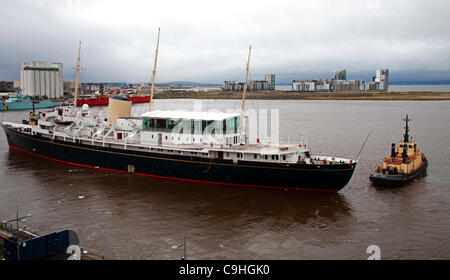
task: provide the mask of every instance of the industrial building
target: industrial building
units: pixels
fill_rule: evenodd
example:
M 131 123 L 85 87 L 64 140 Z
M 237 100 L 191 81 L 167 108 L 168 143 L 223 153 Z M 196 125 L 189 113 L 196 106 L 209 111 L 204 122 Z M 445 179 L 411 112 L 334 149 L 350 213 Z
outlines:
M 0 81 L 0 92 L 12 92 L 14 89 L 14 82 L 12 81 Z
M 54 98 L 63 98 L 63 67 L 62 63 L 53 63 L 48 67 L 45 62 L 34 61 L 32 62 L 26 62 L 22 63 L 21 78 L 21 87 L 24 95 L 34 97 L 43 98 L 41 97 Z

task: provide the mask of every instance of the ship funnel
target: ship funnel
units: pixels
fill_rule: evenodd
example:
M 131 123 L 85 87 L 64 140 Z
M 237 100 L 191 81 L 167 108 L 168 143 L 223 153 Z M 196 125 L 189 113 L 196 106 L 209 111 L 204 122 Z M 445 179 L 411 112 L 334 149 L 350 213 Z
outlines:
M 396 154 L 395 149 L 395 143 L 392 143 L 391 150 L 391 158 L 395 158 Z
M 131 100 L 127 98 L 122 96 L 116 95 L 117 96 L 112 96 L 109 100 L 108 113 L 108 117 L 112 122 L 112 124 L 116 124 L 118 118 L 125 117 L 130 117 L 132 104 Z

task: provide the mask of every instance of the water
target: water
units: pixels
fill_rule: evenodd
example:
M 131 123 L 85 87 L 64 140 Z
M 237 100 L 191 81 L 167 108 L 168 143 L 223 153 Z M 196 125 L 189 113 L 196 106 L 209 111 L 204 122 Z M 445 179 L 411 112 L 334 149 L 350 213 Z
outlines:
M 389 87 L 389 91 L 392 92 L 450 92 L 450 85 L 390 85 Z
M 389 92 L 450 92 L 450 85 L 390 85 L 389 88 Z M 290 91 L 292 90 L 292 86 L 290 85 L 277 85 L 276 88 L 278 90 Z
M 349 185 L 336 194 L 249 189 L 163 180 L 76 167 L 32 156 L 8 149 L 3 131 L 0 136 L 0 217 L 13 218 L 17 209 L 21 214 L 32 213 L 25 225 L 43 234 L 66 229 L 76 230 L 82 246 L 109 259 L 180 259 L 184 249 L 172 250 L 172 246 L 183 242 L 183 234 L 187 237 L 187 259 L 367 259 L 366 247 L 374 244 L 380 246 L 382 259 L 450 259 L 450 176 L 448 171 L 450 154 L 448 139 L 450 135 L 450 101 L 273 101 L 251 100 L 246 103 L 249 109 L 279 109 L 282 135 L 305 135 L 314 153 L 327 154 L 355 158 L 367 134 L 371 134 Z M 390 151 L 390 144 L 401 140 L 404 124 L 401 120 L 407 112 L 412 119 L 410 133 L 430 161 L 427 176 L 406 186 L 392 189 L 374 188 L 367 177 Z M 194 100 L 155 100 L 154 109 L 194 109 Z M 239 109 L 240 100 L 204 100 L 203 109 Z M 1 115 L 1 119 L 20 121 L 29 112 L 8 112 Z M 133 108 L 134 113 L 144 111 L 145 104 Z

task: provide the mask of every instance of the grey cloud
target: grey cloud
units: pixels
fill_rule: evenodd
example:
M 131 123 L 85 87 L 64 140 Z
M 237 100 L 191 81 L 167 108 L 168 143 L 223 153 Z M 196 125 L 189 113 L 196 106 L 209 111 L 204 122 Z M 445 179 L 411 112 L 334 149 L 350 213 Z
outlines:
M 0 80 L 19 79 L 20 62 L 35 60 L 64 62 L 65 79 L 72 79 L 78 44 L 78 40 L 82 40 L 82 63 L 85 81 L 128 81 L 133 82 L 149 80 L 153 61 L 158 25 L 162 28 L 160 52 L 158 63 L 158 81 L 185 80 L 204 82 L 221 82 L 228 79 L 242 79 L 248 45 L 252 44 L 251 74 L 254 79 L 262 78 L 265 73 L 276 73 L 280 82 L 296 78 L 330 77 L 336 69 L 347 68 L 350 76 L 369 79 L 377 68 L 389 67 L 393 78 L 422 77 L 428 79 L 441 79 L 450 77 L 450 20 L 446 14 L 450 9 L 449 1 L 384 1 L 380 0 L 316 1 L 168 1 L 105 1 L 101 0 L 31 1 L 10 1 L 0 0 L 0 35 L 3 39 L 0 48 Z

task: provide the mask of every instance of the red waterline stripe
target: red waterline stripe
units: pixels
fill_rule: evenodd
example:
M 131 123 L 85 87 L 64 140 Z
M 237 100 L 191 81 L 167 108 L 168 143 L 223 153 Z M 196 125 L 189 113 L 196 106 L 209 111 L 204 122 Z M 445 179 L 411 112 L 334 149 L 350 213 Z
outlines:
M 137 175 L 163 179 L 191 182 L 196 183 L 200 183 L 220 185 L 225 185 L 239 187 L 259 188 L 272 189 L 280 189 L 284 190 L 288 189 L 305 191 L 324 192 L 330 192 L 334 193 L 338 190 L 328 189 L 323 189 L 301 188 L 289 188 L 272 186 L 256 185 L 244 184 L 230 183 L 209 181 L 171 177 L 155 175 L 140 173 L 132 173 Z M 45 156 L 22 149 L 11 145 L 9 145 L 9 148 L 16 150 L 46 159 L 55 161 L 71 165 L 89 168 L 98 169 L 115 172 L 124 173 L 128 173 L 127 171 L 112 169 L 101 167 L 82 164 L 61 160 Z

